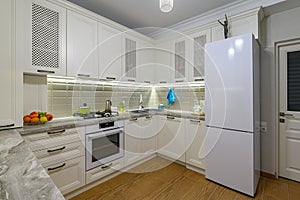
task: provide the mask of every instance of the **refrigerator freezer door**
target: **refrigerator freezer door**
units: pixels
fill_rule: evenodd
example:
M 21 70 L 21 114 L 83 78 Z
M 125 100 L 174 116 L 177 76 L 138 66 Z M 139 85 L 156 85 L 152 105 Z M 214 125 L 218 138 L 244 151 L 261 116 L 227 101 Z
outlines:
M 253 132 L 253 53 L 253 38 L 251 34 L 248 34 L 224 40 L 206 44 L 205 48 L 206 52 L 205 63 L 205 87 L 206 97 L 205 101 L 206 113 L 206 124 L 213 127 L 216 127 Z
M 228 187 L 249 195 L 254 196 L 256 190 L 256 186 L 254 176 L 255 176 L 254 163 L 253 140 L 254 134 L 247 133 L 243 132 L 233 131 L 215 128 L 207 128 L 206 131 L 205 149 L 206 151 L 206 178 L 213 181 L 221 184 Z

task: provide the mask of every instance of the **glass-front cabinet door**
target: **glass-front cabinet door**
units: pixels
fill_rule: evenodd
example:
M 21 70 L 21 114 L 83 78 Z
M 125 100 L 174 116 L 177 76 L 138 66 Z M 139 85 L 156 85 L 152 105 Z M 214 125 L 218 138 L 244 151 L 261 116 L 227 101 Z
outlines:
M 205 44 L 209 42 L 211 42 L 211 30 L 209 29 L 207 30 L 202 31 L 192 34 L 190 40 L 190 49 L 192 53 L 191 61 L 189 69 L 189 81 L 203 81 L 205 78 L 204 63 L 205 65 Z

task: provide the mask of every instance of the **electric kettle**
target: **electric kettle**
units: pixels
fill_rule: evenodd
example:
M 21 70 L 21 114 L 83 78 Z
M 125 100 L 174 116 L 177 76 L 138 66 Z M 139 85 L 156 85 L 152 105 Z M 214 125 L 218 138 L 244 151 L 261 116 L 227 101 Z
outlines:
M 111 113 L 111 108 L 112 104 L 111 100 L 106 100 L 105 107 L 105 113 Z

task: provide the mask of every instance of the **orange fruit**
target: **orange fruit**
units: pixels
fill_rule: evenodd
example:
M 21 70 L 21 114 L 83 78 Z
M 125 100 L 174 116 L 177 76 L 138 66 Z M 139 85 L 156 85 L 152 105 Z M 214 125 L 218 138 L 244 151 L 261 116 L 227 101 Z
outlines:
M 23 117 L 23 121 L 26 123 L 30 123 L 31 122 L 31 118 L 30 115 L 26 115 Z
M 32 118 L 34 118 L 38 117 L 38 113 L 32 113 L 34 114 L 30 114 L 31 119 Z
M 39 121 L 40 121 L 38 117 L 34 117 L 32 118 L 31 119 L 31 123 L 39 123 Z

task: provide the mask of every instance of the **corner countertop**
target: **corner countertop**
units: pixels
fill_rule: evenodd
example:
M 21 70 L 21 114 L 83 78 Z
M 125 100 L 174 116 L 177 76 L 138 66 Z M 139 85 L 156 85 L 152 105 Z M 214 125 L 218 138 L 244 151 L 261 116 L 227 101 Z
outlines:
M 26 134 L 30 134 L 48 131 L 71 128 L 78 126 L 83 126 L 112 121 L 124 120 L 152 115 L 173 116 L 175 117 L 192 119 L 204 121 L 204 117 L 194 116 L 191 112 L 173 111 L 168 110 L 160 111 L 156 109 L 152 109 L 150 112 L 144 113 L 132 113 L 126 112 L 114 117 L 90 119 L 85 119 L 78 117 L 72 117 L 59 119 L 45 124 L 33 126 L 33 125 L 24 126 L 23 128 L 17 129 L 4 130 L 0 131 L 0 200 L 31 200 L 35 199 L 48 200 L 63 200 L 64 198 L 43 167 L 39 163 L 37 159 L 33 153 L 25 143 L 25 142 L 21 135 Z
M 32 200 L 36 199 L 47 200 L 63 200 L 64 198 L 47 173 L 43 167 L 39 163 L 37 159 L 29 148 L 25 143 L 22 137 L 19 133 L 17 129 L 8 130 L 0 131 L 0 200 Z

